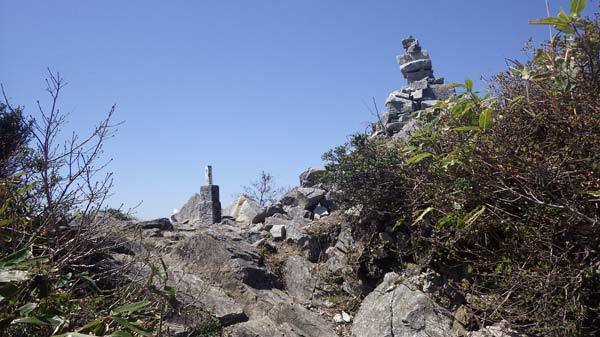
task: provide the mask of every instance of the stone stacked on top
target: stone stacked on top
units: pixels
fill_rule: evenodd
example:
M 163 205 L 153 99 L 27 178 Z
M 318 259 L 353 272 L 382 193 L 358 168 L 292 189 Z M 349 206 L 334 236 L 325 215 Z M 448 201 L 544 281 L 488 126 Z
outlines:
M 402 41 L 405 53 L 396 57 L 398 63 L 403 76 L 407 81 L 407 85 L 391 93 L 385 102 L 386 110 L 379 121 L 373 124 L 372 137 L 385 135 L 400 138 L 406 137 L 416 126 L 412 113 L 434 106 L 440 100 L 446 99 L 454 94 L 454 86 L 444 83 L 444 79 L 434 77 L 431 59 L 428 51 L 421 48 L 418 40 L 410 36 Z

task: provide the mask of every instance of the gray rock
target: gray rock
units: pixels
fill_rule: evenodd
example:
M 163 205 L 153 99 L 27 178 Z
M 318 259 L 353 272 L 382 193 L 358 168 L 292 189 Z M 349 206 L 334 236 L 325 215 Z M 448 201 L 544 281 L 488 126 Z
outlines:
M 419 100 L 423 99 L 423 90 L 421 89 L 417 89 L 419 90 L 415 90 L 412 94 L 412 99 L 415 100 Z
M 299 177 L 301 187 L 312 187 L 316 185 L 321 182 L 322 178 L 325 176 L 326 172 L 325 168 L 309 168 L 302 172 Z
M 329 190 L 325 196 L 324 200 L 320 201 L 330 212 L 335 211 L 339 208 L 339 198 L 335 190 Z
M 319 314 L 311 312 L 302 305 L 293 302 L 289 296 L 274 289 L 273 291 L 248 293 L 252 296 L 252 303 L 258 303 L 248 307 L 250 319 L 246 322 L 241 323 L 224 329 L 224 336 L 241 337 L 280 337 L 284 336 L 289 337 L 337 337 L 333 326 L 322 318 Z
M 306 210 L 300 207 L 296 206 L 285 206 L 285 209 L 288 216 L 293 219 L 308 219 L 312 216 L 312 212 Z
M 418 129 L 417 122 L 414 118 L 411 117 L 402 127 L 399 131 L 392 136 L 393 139 L 397 139 L 402 140 L 407 139 L 411 133 Z
M 223 210 L 223 215 L 233 217 L 236 221 L 240 222 L 251 223 L 258 223 L 264 221 L 266 214 L 263 209 L 258 202 L 251 198 L 245 195 L 240 195 L 234 202 Z
M 340 324 L 344 323 L 344 321 L 341 313 L 339 313 L 334 315 L 333 320 L 335 323 Z
M 313 187 L 298 187 L 285 194 L 281 201 L 282 204 L 288 206 L 299 206 L 306 210 L 311 210 L 325 197 L 326 191 L 322 189 Z
M 127 225 L 127 227 L 137 228 L 144 229 L 148 229 L 169 230 L 173 230 L 173 226 L 169 219 L 167 218 L 160 218 L 155 220 L 145 221 L 139 222 Z
M 277 204 L 270 205 L 265 208 L 265 213 L 264 217 L 270 217 L 276 214 L 281 214 L 285 213 L 283 206 L 281 203 L 275 203 Z
M 425 100 L 421 101 L 421 107 L 422 109 L 426 109 L 434 106 L 440 101 L 438 100 Z
M 398 91 L 393 91 L 388 97 L 385 104 L 389 113 L 394 114 L 406 114 L 410 113 L 414 111 L 413 101 L 409 99 L 401 97 L 402 93 Z
M 177 287 L 178 292 L 183 293 L 189 296 L 193 296 L 193 299 L 201 304 L 203 309 L 211 313 L 214 317 L 218 319 L 222 326 L 226 326 L 247 320 L 247 317 L 243 310 L 243 307 L 228 295 L 223 289 L 214 286 L 197 276 L 181 269 L 177 268 L 171 272 Z M 181 300 L 186 301 L 186 299 Z
M 431 84 L 428 90 L 432 91 L 428 94 L 428 95 L 435 99 L 439 100 L 443 100 L 447 99 L 455 94 L 455 89 L 453 85 L 449 84 Z
M 285 228 L 285 233 L 284 237 L 292 241 L 297 241 L 301 239 L 307 235 L 303 229 L 306 224 L 311 221 L 307 219 L 289 219 L 272 217 L 265 220 L 265 225 L 268 229 L 270 226 L 270 231 L 277 226 L 281 226 Z
M 399 118 L 399 113 L 395 112 L 387 112 L 387 111 L 381 115 L 381 123 L 384 125 L 395 122 L 397 122 Z
M 318 204 L 313 211 L 315 220 L 316 219 L 319 219 L 325 216 L 329 216 L 329 212 L 327 208 L 320 204 Z
M 265 230 L 265 225 L 263 223 L 259 223 L 253 226 L 248 230 L 251 232 L 260 232 L 264 230 Z
M 422 71 L 431 71 L 432 67 L 432 63 L 430 59 L 416 59 L 418 60 L 413 60 L 406 63 L 400 65 L 401 70 L 405 76 L 410 76 L 411 73 L 416 73 Z M 415 81 L 423 79 L 424 77 L 420 78 L 415 78 Z
M 401 122 L 395 122 L 385 125 L 387 133 L 391 135 L 401 131 L 405 123 Z
M 276 277 L 265 267 L 263 258 L 252 245 L 241 236 L 239 228 L 224 225 L 220 226 L 200 228 L 196 234 L 184 240 L 175 247 L 173 253 L 176 258 L 186 263 L 194 264 L 196 274 L 207 275 L 231 282 L 236 281 L 258 289 L 271 288 L 277 285 Z
M 309 303 L 312 301 L 316 283 L 315 270 L 314 265 L 305 258 L 300 256 L 295 255 L 289 257 L 285 263 L 283 271 L 284 277 L 284 283 L 289 294 L 301 303 Z
M 347 256 L 351 251 L 352 247 L 357 246 L 352 236 L 351 228 L 348 226 L 344 226 L 341 230 L 336 242 L 335 245 L 326 249 L 325 253 L 328 258 L 325 265 L 329 270 L 335 273 L 341 270 L 344 266 L 348 264 Z
M 421 90 L 427 89 L 429 85 L 429 80 L 427 79 L 423 79 L 421 80 L 415 81 L 409 84 L 407 88 L 412 92 L 412 91 Z
M 286 237 L 286 227 L 283 225 L 273 225 L 269 231 L 271 234 L 274 240 L 284 240 Z
M 403 284 L 399 275 L 395 273 L 388 273 L 380 285 L 364 299 L 355 318 L 352 330 L 352 337 L 379 337 L 383 336 L 406 337 L 444 337 L 450 335 L 452 322 L 450 313 L 438 306 L 427 296 L 422 292 L 416 289 L 412 289 Z

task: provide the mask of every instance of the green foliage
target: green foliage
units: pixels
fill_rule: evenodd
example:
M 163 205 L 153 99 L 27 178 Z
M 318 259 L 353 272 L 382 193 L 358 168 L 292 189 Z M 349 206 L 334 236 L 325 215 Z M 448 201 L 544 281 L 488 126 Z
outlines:
M 580 18 L 580 16 L 586 5 L 588 1 L 586 0 L 571 0 L 570 9 L 569 15 L 561 9 L 557 16 L 540 19 L 532 20 L 530 22 L 531 24 L 548 25 L 552 26 L 561 32 L 567 34 L 572 34 L 576 33 L 577 29 L 581 29 L 583 24 Z
M 383 211 L 397 210 L 402 205 L 403 195 L 402 183 L 403 179 L 403 173 L 402 168 L 404 164 L 401 153 L 397 146 L 384 140 L 378 139 L 369 140 L 366 135 L 353 135 L 349 142 L 330 151 L 323 155 L 323 159 L 327 162 L 326 168 L 327 172 L 325 179 L 334 185 L 339 192 L 340 197 L 347 208 L 360 207 L 365 215 L 377 213 Z M 414 159 L 415 162 L 424 159 L 425 155 L 421 155 L 421 158 Z
M 104 212 L 116 219 L 125 221 L 134 219 L 131 215 L 124 212 L 120 209 L 111 208 L 107 208 Z
M 13 108 L 4 103 L 0 103 L 0 178 L 6 178 L 14 174 L 19 167 L 20 162 L 27 153 L 27 147 L 25 146 L 31 134 L 31 122 L 24 117 L 21 108 Z
M 413 248 L 429 260 L 471 299 L 467 304 L 484 323 L 507 319 L 517 329 L 532 335 L 555 336 L 587 336 L 599 333 L 600 284 L 594 274 L 600 265 L 600 200 L 594 192 L 600 190 L 600 96 L 600 30 L 597 22 L 579 18 L 582 2 L 573 3 L 571 16 L 562 15 L 550 21 L 564 34 L 536 52 L 534 59 L 524 65 L 514 61 L 512 71 L 498 75 L 493 88 L 496 97 L 480 96 L 473 92 L 468 81 L 462 87 L 464 91 L 441 105 L 436 116 L 422 120 L 423 128 L 407 142 L 414 153 L 429 153 L 431 159 L 406 167 L 407 180 L 415 183 L 409 187 L 418 210 L 413 215 L 413 238 Z M 557 24 L 558 20 L 568 20 L 568 24 Z
M 364 205 L 363 214 L 387 212 L 396 214 L 396 229 L 409 228 L 411 246 L 403 260 L 425 261 L 447 279 L 451 287 L 460 291 L 467 299 L 466 305 L 483 325 L 506 319 L 516 330 L 535 336 L 594 336 L 600 334 L 600 150 L 600 31 L 598 21 L 579 17 L 586 1 L 572 1 L 570 14 L 560 14 L 554 19 L 534 22 L 554 25 L 562 33 L 536 51 L 530 61 L 524 64 L 514 61 L 511 68 L 494 79 L 490 94 L 483 95 L 474 91 L 472 81 L 457 85 L 458 95 L 419 113 L 418 122 L 420 127 L 406 142 L 388 141 L 357 136 L 349 143 L 326 154 L 330 177 L 342 190 L 349 206 Z

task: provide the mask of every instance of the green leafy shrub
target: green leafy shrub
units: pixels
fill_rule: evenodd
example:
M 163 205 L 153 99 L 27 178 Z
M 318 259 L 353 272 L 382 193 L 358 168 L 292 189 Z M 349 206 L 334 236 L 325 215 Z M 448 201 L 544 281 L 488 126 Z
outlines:
M 404 162 L 397 144 L 379 138 L 370 139 L 364 134 L 352 135 L 349 142 L 328 152 L 323 155 L 323 160 L 327 162 L 326 169 L 326 175 L 323 179 L 334 186 L 346 208 L 359 207 L 363 215 L 368 216 L 383 212 L 397 212 L 404 203 L 403 168 Z
M 533 22 L 553 25 L 559 32 L 555 38 L 534 52 L 531 61 L 524 64 L 514 61 L 510 70 L 496 76 L 489 96 L 476 93 L 470 80 L 458 86 L 461 90 L 456 96 L 420 114 L 418 121 L 421 127 L 404 143 L 375 141 L 371 144 L 342 148 L 325 157 L 329 162 L 330 176 L 340 187 L 351 188 L 345 195 L 350 205 L 363 204 L 376 210 L 395 212 L 399 227 L 410 229 L 412 246 L 407 257 L 426 263 L 448 279 L 450 285 L 464 295 L 467 306 L 482 326 L 505 319 L 517 330 L 536 336 L 594 336 L 600 333 L 600 32 L 598 17 L 591 19 L 579 17 L 585 1 L 573 1 L 571 13 Z M 381 162 L 394 163 L 390 166 L 368 164 Z M 370 184 L 362 183 L 364 176 L 373 179 Z

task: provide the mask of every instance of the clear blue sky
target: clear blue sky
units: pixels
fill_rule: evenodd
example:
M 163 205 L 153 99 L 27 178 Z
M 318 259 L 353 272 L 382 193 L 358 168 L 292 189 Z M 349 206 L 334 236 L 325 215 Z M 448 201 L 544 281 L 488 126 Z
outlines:
M 115 172 L 115 189 L 110 204 L 132 206 L 143 200 L 136 214 L 144 218 L 169 216 L 173 208 L 179 208 L 201 185 L 204 165 L 213 164 L 216 183 L 221 186 L 221 200 L 225 204 L 262 170 L 270 171 L 281 185 L 296 186 L 298 173 L 310 166 L 321 166 L 321 153 L 346 140 L 347 135 L 364 129 L 373 118 L 367 109 L 373 95 L 381 108 L 388 93 L 404 83 L 394 56 L 402 51 L 401 39 L 409 34 L 414 34 L 431 53 L 435 74 L 451 81 L 488 76 L 505 69 L 505 58 L 523 58 L 521 48 L 530 37 L 537 43 L 548 37 L 548 28 L 528 25 L 528 19 L 546 16 L 544 0 L 468 1 L 464 0 L 292 1 L 115 1 L 61 1 L 0 0 L 0 44 L 0 80 L 6 87 L 14 105 L 23 105 L 28 113 L 35 115 L 35 100 L 45 98 L 43 78 L 47 66 L 60 73 L 69 82 L 62 97 L 62 108 L 70 113 L 70 122 L 66 128 L 84 132 L 101 118 L 113 103 L 118 104 L 115 119 L 125 121 L 117 136 L 107 144 L 106 153 L 114 159 L 109 169 Z M 553 14 L 561 7 L 568 8 L 568 0 L 549 0 Z M 591 1 L 586 12 L 598 9 L 598 1 Z

